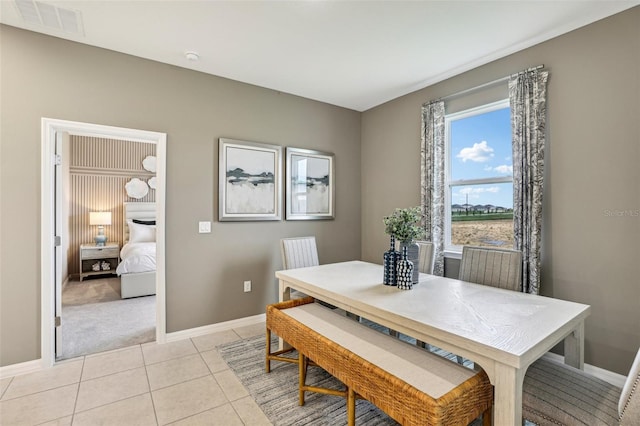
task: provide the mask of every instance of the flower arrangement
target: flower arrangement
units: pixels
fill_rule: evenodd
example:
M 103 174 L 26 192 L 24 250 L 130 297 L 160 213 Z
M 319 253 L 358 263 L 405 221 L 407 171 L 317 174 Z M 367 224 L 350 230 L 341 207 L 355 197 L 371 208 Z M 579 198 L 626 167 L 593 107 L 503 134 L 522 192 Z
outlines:
M 394 237 L 402 243 L 408 243 L 424 236 L 424 230 L 421 226 L 421 220 L 423 216 L 420 207 L 412 207 L 414 208 L 396 209 L 392 215 L 384 217 L 383 221 L 385 225 L 385 233 Z

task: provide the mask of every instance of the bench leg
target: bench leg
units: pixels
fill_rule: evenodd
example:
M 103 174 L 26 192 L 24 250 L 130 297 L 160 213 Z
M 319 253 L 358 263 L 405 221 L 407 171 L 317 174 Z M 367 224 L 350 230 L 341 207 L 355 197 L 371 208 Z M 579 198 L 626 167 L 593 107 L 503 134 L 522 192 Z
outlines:
M 269 328 L 267 328 L 266 331 L 266 346 L 265 363 L 265 367 L 266 373 L 270 373 L 270 359 L 269 355 L 271 354 L 271 332 Z
M 348 426 L 355 426 L 355 405 L 356 397 L 355 393 L 353 389 L 349 387 L 347 390 L 347 410 Z
M 305 398 L 304 392 L 305 392 L 306 375 L 307 369 L 307 358 L 301 353 L 299 353 L 299 363 L 298 361 L 299 367 L 299 406 L 303 406 L 305 402 L 304 398 Z
M 490 406 L 482 415 L 483 426 L 492 426 L 492 406 Z

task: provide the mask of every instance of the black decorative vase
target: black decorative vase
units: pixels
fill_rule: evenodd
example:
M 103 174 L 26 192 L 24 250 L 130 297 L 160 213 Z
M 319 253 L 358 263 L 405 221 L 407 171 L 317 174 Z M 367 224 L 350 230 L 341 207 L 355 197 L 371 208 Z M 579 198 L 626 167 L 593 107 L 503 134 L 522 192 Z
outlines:
M 383 258 L 384 274 L 383 279 L 383 283 L 386 285 L 396 286 L 396 265 L 398 260 L 400 256 L 399 252 L 395 250 L 395 237 L 391 235 L 390 240 L 390 249 L 384 253 Z
M 406 246 L 407 252 L 407 259 L 412 262 L 413 266 L 412 277 L 412 284 L 418 284 L 420 271 L 419 268 L 419 245 L 412 241 L 407 243 L 403 242 L 400 242 L 400 254 Z
M 413 282 L 412 278 L 414 269 L 413 261 L 412 263 L 407 257 L 407 246 L 403 246 L 402 251 L 402 255 L 401 259 L 397 261 L 396 269 L 397 279 L 397 285 L 398 289 L 407 290 L 411 290 L 413 286 Z

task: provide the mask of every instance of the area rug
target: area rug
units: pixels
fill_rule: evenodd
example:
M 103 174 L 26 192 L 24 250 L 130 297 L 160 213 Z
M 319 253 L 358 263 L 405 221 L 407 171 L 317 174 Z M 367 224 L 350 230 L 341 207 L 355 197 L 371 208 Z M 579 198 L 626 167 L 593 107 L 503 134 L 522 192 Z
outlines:
M 218 351 L 272 423 L 279 426 L 300 425 L 347 425 L 345 398 L 315 393 L 307 393 L 304 406 L 298 406 L 298 368 L 296 364 L 279 362 L 272 362 L 271 373 L 265 373 L 265 337 L 262 335 L 219 346 Z M 356 404 L 356 425 L 399 425 L 396 422 L 372 404 L 365 400 L 358 400 Z M 307 384 L 338 389 L 344 388 L 340 382 L 318 367 L 309 367 Z M 481 421 L 475 421 L 470 425 L 477 426 L 481 425 Z M 272 344 L 277 345 L 277 340 Z

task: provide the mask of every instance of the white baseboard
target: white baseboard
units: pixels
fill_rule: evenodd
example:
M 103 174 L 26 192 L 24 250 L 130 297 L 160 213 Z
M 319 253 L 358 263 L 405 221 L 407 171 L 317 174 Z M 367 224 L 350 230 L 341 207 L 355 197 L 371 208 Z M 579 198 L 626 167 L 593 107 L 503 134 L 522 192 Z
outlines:
M 263 323 L 266 321 L 266 314 L 260 314 L 254 316 L 223 322 L 195 328 L 169 333 L 166 334 L 166 342 L 172 342 L 185 339 L 199 336 L 212 333 L 230 330 L 236 328 Z
M 584 371 L 589 374 L 593 376 L 601 379 L 617 387 L 622 388 L 626 380 L 625 376 L 588 364 L 584 364 Z M 551 352 L 547 352 L 543 357 L 560 363 L 564 363 L 564 356 L 559 355 Z
M 42 370 L 43 368 L 43 363 L 41 359 L 36 359 L 36 360 L 24 362 L 16 364 L 8 365 L 0 368 L 0 379 L 26 374 Z

